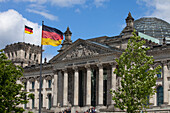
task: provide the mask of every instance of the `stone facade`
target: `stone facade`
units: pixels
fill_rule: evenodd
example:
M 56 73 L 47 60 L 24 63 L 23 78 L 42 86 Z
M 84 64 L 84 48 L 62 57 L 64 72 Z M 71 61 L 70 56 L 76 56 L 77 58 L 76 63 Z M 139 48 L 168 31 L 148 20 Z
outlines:
M 65 39 L 61 49 L 60 49 L 58 54 L 51 59 L 48 63 L 43 63 L 42 76 L 43 80 L 42 89 L 42 111 L 46 113 L 49 112 L 53 112 L 57 113 L 61 111 L 66 109 L 71 108 L 73 113 L 77 110 L 77 111 L 82 112 L 92 107 L 95 107 L 96 111 L 105 113 L 106 112 L 118 112 L 114 107 L 115 102 L 112 100 L 112 96 L 109 90 L 111 89 L 116 90 L 118 86 L 121 86 L 120 82 L 121 78 L 117 77 L 113 72 L 116 67 L 115 59 L 119 57 L 126 47 L 128 39 L 132 36 L 131 32 L 133 31 L 134 27 L 134 20 L 130 13 L 126 19 L 126 26 L 120 34 L 119 36 L 109 37 L 106 36 L 102 37 L 85 40 L 79 39 L 72 43 L 71 38 L 72 34 L 68 27 L 65 33 Z M 142 40 L 146 40 L 145 46 L 148 46 L 152 48 L 148 51 L 148 55 L 153 55 L 155 62 L 153 68 L 158 65 L 162 65 L 161 74 L 154 76 L 158 76 L 157 85 L 157 92 L 153 97 L 149 97 L 150 108 L 147 110 L 150 112 L 161 112 L 170 113 L 170 48 L 170 44 L 163 43 L 163 45 L 159 45 L 158 43 L 149 40 L 149 36 L 146 37 L 142 37 Z M 39 78 L 39 73 L 40 68 L 39 64 L 40 52 L 40 47 L 27 44 L 23 43 L 18 43 L 6 47 L 5 51 L 8 57 L 14 61 L 18 59 L 17 57 L 11 57 L 11 53 L 19 52 L 16 54 L 21 56 L 19 61 L 23 61 L 26 62 L 24 66 L 24 76 L 17 82 L 25 84 L 25 90 L 34 94 L 35 98 L 34 100 L 30 100 L 27 105 L 20 105 L 20 107 L 23 107 L 27 110 L 31 110 L 37 113 L 39 106 Z M 38 56 L 38 64 L 34 58 L 29 59 L 26 55 L 26 59 L 21 55 L 31 53 Z M 33 65 L 28 65 L 29 60 Z M 13 49 L 16 47 L 17 49 Z

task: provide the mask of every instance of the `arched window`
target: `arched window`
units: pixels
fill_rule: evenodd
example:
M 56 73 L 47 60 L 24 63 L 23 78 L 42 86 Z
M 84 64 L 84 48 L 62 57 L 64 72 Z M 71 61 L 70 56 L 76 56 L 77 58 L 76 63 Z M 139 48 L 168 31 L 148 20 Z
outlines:
M 25 59 L 27 55 L 27 54 L 25 51 Z
M 34 60 L 36 60 L 36 53 L 34 56 Z
M 33 90 L 35 86 L 35 82 L 33 80 L 32 84 L 32 88 Z
M 32 56 L 31 52 L 29 55 L 29 59 L 31 59 L 31 54 Z
M 164 87 L 161 86 L 157 87 L 157 104 L 159 107 L 162 103 L 163 105 L 163 88 Z
M 48 88 L 51 88 L 51 85 L 52 81 L 50 80 L 48 80 Z
M 159 74 L 157 74 L 157 78 L 161 78 L 161 75 L 162 71 L 163 70 L 159 69 Z

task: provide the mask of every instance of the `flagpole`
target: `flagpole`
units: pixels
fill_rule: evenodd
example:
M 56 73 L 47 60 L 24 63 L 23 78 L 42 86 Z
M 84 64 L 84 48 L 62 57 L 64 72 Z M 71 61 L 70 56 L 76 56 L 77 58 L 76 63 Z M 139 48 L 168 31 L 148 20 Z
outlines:
M 25 42 L 25 25 L 24 23 L 24 27 L 23 38 L 23 42 Z
M 41 52 L 40 65 L 40 75 L 39 88 L 39 113 L 41 113 L 41 107 L 42 105 L 41 100 L 42 102 L 41 97 L 43 99 L 41 96 L 42 80 L 42 51 L 43 45 L 42 44 L 43 30 L 43 29 L 42 28 L 42 32 L 41 39 Z M 44 23 L 44 21 L 42 21 L 42 27 L 43 28 Z

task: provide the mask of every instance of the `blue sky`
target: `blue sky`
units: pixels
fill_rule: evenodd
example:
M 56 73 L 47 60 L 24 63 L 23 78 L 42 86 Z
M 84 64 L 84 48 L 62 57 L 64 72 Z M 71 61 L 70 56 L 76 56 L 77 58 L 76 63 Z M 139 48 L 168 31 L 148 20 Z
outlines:
M 72 40 L 74 41 L 79 38 L 84 39 L 94 38 L 102 36 L 114 36 L 118 35 L 125 26 L 125 19 L 130 11 L 135 20 L 143 17 L 150 16 L 160 18 L 170 23 L 170 0 L 0 0 L 0 49 L 4 48 L 5 45 L 23 41 L 23 36 L 26 43 L 30 43 L 40 45 L 41 27 L 41 23 L 43 19 L 46 25 L 60 29 L 63 33 L 69 25 L 72 34 Z M 57 50 L 59 50 L 61 46 L 56 47 L 50 46 L 44 46 L 45 51 L 42 57 L 47 57 L 48 60 L 57 54 Z M 23 33 L 25 24 L 33 28 L 33 34 L 31 35 Z

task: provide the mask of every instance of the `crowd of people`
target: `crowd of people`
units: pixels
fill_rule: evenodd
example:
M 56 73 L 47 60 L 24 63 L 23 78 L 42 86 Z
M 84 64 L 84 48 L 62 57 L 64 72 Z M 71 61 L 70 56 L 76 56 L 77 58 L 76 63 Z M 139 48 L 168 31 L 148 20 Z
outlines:
M 85 113 L 95 113 L 96 111 L 94 106 L 93 108 L 91 108 L 84 112 Z
M 95 107 L 91 108 L 90 108 L 83 113 L 94 113 L 96 112 Z M 67 109 L 64 110 L 64 111 L 58 113 L 71 113 L 71 108 Z M 75 113 L 82 113 L 82 112 L 75 111 L 77 112 Z

